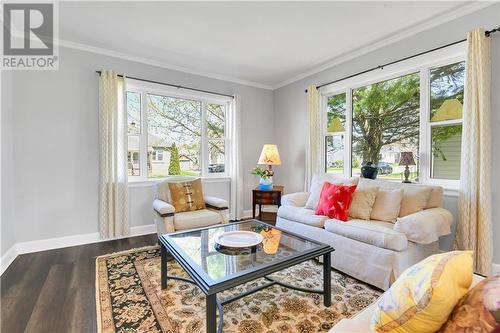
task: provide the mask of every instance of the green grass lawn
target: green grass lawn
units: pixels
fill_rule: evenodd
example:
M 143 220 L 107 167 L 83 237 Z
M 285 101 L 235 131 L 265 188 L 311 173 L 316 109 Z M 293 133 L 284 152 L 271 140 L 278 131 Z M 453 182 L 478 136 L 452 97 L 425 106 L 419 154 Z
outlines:
M 394 172 L 390 174 L 378 174 L 377 178 L 390 179 L 403 180 L 404 176 L 403 172 Z M 327 171 L 328 173 L 339 174 L 343 174 L 343 169 L 341 168 L 328 168 Z M 353 168 L 352 170 L 352 174 L 354 175 L 359 174 L 361 173 L 360 168 Z M 417 172 L 410 172 L 410 179 L 416 179 L 417 177 Z
M 179 176 L 200 176 L 201 173 L 198 171 L 183 170 Z M 149 178 L 165 178 L 174 175 L 160 174 L 156 174 L 149 176 Z

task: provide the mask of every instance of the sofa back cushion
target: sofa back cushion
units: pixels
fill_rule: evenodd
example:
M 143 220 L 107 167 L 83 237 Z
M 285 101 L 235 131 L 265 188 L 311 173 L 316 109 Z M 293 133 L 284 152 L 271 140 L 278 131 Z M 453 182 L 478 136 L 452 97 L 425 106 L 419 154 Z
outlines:
M 442 202 L 443 191 L 442 187 L 438 186 L 419 184 L 409 184 L 392 181 L 381 180 L 379 179 L 373 180 L 364 178 L 360 178 L 358 183 L 360 188 L 367 186 L 378 186 L 383 190 L 403 189 L 403 196 L 399 217 L 402 217 L 407 215 L 424 209 L 442 207 Z M 419 206 L 414 206 L 416 204 Z
M 376 197 L 379 190 L 379 186 L 371 186 L 358 189 L 354 192 L 351 204 L 349 208 L 349 217 L 353 218 L 365 220 L 369 220 Z
M 327 181 L 332 184 L 342 185 L 340 184 L 349 185 L 357 184 L 358 178 L 353 177 L 351 178 L 347 178 L 342 176 L 329 174 L 324 175 L 314 175 L 311 181 L 311 185 L 309 190 L 310 194 L 305 206 L 306 208 L 315 210 L 317 207 L 320 198 L 320 194 L 324 184 L 326 180 Z
M 403 197 L 400 208 L 399 217 L 403 217 L 426 209 L 432 190 L 432 188 L 428 187 L 403 187 Z
M 403 197 L 403 189 L 396 189 L 392 190 L 378 190 L 375 201 L 371 211 L 370 218 L 373 220 L 395 223 L 399 215 L 401 204 Z

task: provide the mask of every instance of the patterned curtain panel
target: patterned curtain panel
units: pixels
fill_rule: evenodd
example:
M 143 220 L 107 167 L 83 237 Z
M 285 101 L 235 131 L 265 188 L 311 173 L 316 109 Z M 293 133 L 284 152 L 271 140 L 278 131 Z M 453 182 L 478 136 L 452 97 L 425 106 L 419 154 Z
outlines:
M 127 177 L 127 129 L 125 101 L 125 79 L 118 76 L 115 72 L 103 70 L 100 75 L 99 86 L 99 134 L 100 156 L 99 203 L 99 222 L 101 238 L 110 238 L 129 235 L 128 212 Z
M 320 155 L 320 142 L 321 138 L 320 127 L 319 94 L 315 85 L 310 85 L 307 90 L 307 109 L 309 124 L 308 141 L 306 149 L 306 161 L 305 184 L 305 191 L 309 190 L 311 180 L 313 175 L 318 174 L 321 168 L 320 163 L 321 160 Z
M 231 153 L 230 157 L 231 159 L 230 168 L 231 186 L 230 209 L 230 220 L 241 220 L 243 213 L 243 192 L 244 194 L 243 183 L 241 145 L 240 102 L 240 98 L 237 94 L 230 105 L 231 112 L 229 112 L 229 134 L 231 145 Z
M 462 147 L 461 174 L 460 188 L 458 205 L 459 218 L 456 237 L 456 248 L 473 250 L 475 255 L 475 270 L 480 273 L 486 275 L 490 274 L 492 265 L 492 218 L 491 209 L 492 197 L 490 185 L 491 181 L 491 98 L 490 94 L 491 80 L 490 38 L 486 37 L 484 29 L 476 29 L 468 34 L 467 45 L 466 75 L 463 120 L 463 127 Z

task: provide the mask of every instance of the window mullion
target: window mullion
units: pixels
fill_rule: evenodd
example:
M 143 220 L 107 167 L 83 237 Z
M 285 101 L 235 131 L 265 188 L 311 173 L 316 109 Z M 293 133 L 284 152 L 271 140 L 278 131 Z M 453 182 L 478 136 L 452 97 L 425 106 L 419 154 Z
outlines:
M 200 155 L 201 163 L 201 175 L 205 177 L 209 174 L 208 171 L 208 157 L 209 153 L 208 153 L 207 130 L 206 122 L 207 118 L 206 114 L 207 110 L 207 104 L 206 102 L 202 102 L 201 127 L 201 157 Z
M 321 136 L 320 145 L 320 164 L 322 167 L 323 173 L 327 173 L 327 167 L 326 163 L 327 159 L 326 154 L 326 138 L 328 134 L 327 131 L 328 117 L 327 112 L 328 108 L 327 104 L 329 99 L 324 95 L 320 93 L 320 125 L 319 123 L 320 129 L 320 138 Z
M 347 178 L 352 176 L 352 125 L 353 111 L 352 104 L 353 106 L 352 99 L 352 89 L 346 89 L 346 115 L 344 143 L 344 174 Z
M 431 177 L 431 157 L 432 151 L 430 134 L 431 136 L 430 125 L 430 79 L 429 70 L 426 68 L 420 71 L 420 125 L 419 148 L 419 182 L 427 182 Z
M 145 92 L 141 92 L 141 107 L 140 111 L 141 129 L 139 144 L 140 160 L 140 168 L 141 172 L 140 177 L 141 180 L 148 180 L 147 156 L 148 136 L 147 111 L 147 95 Z

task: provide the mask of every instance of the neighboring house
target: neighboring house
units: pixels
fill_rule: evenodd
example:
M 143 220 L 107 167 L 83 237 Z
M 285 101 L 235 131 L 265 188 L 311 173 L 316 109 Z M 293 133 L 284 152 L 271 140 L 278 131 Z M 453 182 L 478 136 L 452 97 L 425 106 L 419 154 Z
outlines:
M 195 166 L 195 162 L 188 156 L 185 154 L 180 154 L 179 157 L 179 159 L 181 170 L 193 170 Z
M 170 161 L 170 153 L 169 151 L 170 147 L 160 138 L 152 134 L 148 134 L 147 166 L 148 170 L 148 177 L 163 177 L 168 175 L 168 169 Z M 129 136 L 128 141 L 128 172 L 129 176 L 140 176 L 140 164 L 139 141 L 138 136 Z

